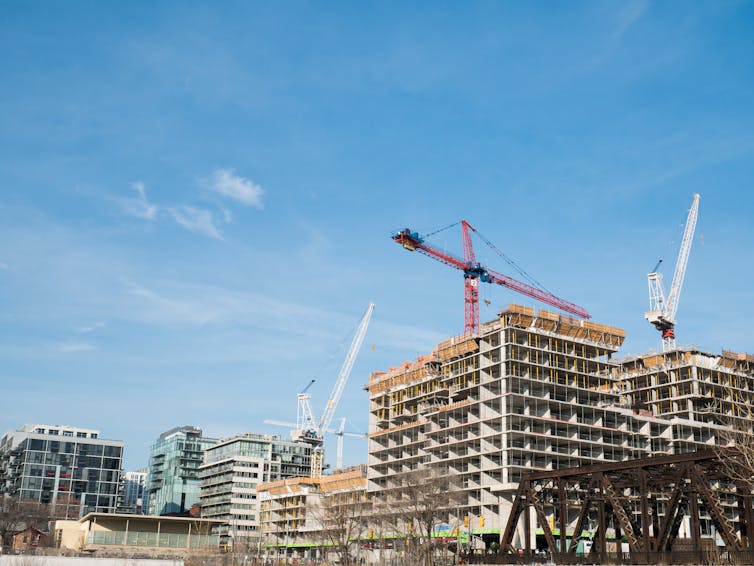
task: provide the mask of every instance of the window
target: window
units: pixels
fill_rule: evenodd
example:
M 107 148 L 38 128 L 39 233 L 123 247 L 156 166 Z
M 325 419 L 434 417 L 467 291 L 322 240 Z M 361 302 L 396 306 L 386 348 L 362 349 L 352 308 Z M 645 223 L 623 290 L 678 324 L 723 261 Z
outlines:
M 71 437 L 73 436 L 73 431 L 63 431 L 62 435 L 64 436 Z
M 98 434 L 96 433 L 91 433 L 91 436 L 90 437 L 94 439 L 98 438 Z
M 60 432 L 56 429 L 49 429 L 48 432 L 48 434 L 53 435 L 58 435 L 59 433 Z
M 86 438 L 86 433 L 84 432 L 77 432 L 76 435 L 79 438 Z
M 36 428 L 35 431 L 35 433 L 43 434 L 45 433 L 45 429 L 43 428 Z

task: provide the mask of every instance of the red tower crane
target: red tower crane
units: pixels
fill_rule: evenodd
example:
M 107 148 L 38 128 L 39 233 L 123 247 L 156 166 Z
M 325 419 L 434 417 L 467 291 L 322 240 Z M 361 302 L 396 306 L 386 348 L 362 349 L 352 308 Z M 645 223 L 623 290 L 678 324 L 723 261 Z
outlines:
M 545 290 L 516 280 L 487 268 L 476 261 L 470 231 L 475 232 L 481 237 L 477 230 L 466 221 L 462 220 L 463 259 L 428 245 L 418 233 L 407 228 L 393 235 L 392 239 L 410 251 L 418 251 L 451 267 L 461 270 L 464 275 L 464 332 L 469 333 L 478 333 L 479 323 L 478 285 L 479 281 L 501 285 L 582 318 L 592 318 L 584 308 L 562 299 Z M 486 243 L 501 255 L 503 254 L 488 241 L 482 237 Z

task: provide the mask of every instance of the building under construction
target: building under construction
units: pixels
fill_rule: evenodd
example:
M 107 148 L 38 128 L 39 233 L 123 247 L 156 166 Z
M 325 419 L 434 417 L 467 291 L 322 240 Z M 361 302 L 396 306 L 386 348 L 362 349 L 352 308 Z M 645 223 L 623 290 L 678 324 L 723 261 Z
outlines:
M 312 477 L 298 477 L 261 484 L 257 489 L 260 517 L 260 548 L 267 557 L 278 559 L 282 557 L 310 560 L 327 560 L 328 548 L 334 547 L 339 534 L 347 541 L 364 537 L 366 520 L 370 511 L 370 504 L 367 498 L 366 485 L 366 470 L 363 465 L 334 471 L 331 475 Z
M 429 465 L 460 480 L 462 503 L 448 510 L 448 524 L 468 524 L 470 532 L 489 543 L 499 541 L 522 478 L 533 470 L 551 470 L 624 461 L 662 454 L 679 454 L 726 444 L 732 419 L 743 416 L 742 410 L 754 395 L 754 358 L 725 351 L 720 357 L 682 349 L 618 361 L 616 355 L 625 338 L 624 330 L 550 312 L 512 305 L 495 320 L 481 325 L 478 333 L 468 334 L 440 343 L 429 355 L 371 375 L 367 388 L 370 398 L 368 490 L 375 499 L 397 487 L 395 476 Z M 523 548 L 525 537 L 535 538 L 537 529 L 525 529 L 523 520 L 512 538 Z M 701 536 L 713 537 L 713 526 L 705 511 L 701 510 Z M 527 548 L 534 548 L 535 540 L 527 540 Z M 726 509 L 734 519 L 735 509 Z

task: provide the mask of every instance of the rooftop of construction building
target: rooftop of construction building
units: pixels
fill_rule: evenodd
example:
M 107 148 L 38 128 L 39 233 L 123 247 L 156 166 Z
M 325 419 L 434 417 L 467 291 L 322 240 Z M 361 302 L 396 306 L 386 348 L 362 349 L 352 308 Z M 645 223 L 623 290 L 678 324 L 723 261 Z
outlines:
M 578 339 L 604 346 L 616 352 L 626 338 L 625 330 L 617 327 L 591 322 L 541 309 L 539 310 L 510 303 L 508 308 L 498 313 L 499 318 L 482 325 L 480 335 L 491 331 L 500 325 L 518 327 L 523 329 L 530 328 L 571 339 Z M 440 343 L 426 356 L 419 356 L 415 360 L 403 362 L 400 367 L 390 367 L 387 372 L 383 371 L 372 372 L 366 389 L 372 394 L 401 384 L 415 381 L 429 374 L 431 362 L 442 362 L 478 350 L 477 334 L 463 334 Z
M 726 369 L 748 373 L 754 372 L 754 355 L 723 350 L 721 354 L 711 354 L 692 347 L 681 347 L 671 351 L 659 353 L 653 352 L 628 357 L 619 361 L 623 369 L 627 371 L 640 371 L 669 365 L 692 364 L 713 368 Z
M 327 492 L 345 489 L 353 489 L 366 486 L 366 470 L 364 465 L 359 465 L 337 470 L 333 474 L 317 477 L 298 477 L 259 484 L 258 492 L 266 492 L 272 495 L 291 494 L 299 493 L 307 487 L 317 489 L 322 492 Z

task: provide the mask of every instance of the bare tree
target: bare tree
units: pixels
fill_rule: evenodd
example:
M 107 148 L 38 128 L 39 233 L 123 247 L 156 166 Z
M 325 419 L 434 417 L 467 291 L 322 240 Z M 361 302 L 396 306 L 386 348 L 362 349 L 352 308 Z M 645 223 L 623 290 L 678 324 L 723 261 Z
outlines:
M 386 491 L 376 514 L 380 519 L 389 523 L 392 531 L 402 542 L 402 550 L 405 554 L 407 563 L 428 566 L 433 564 L 438 545 L 434 536 L 437 524 L 449 524 L 454 511 L 462 502 L 463 494 L 455 479 L 441 469 L 427 466 L 390 477 L 394 487 Z
M 726 473 L 733 482 L 751 491 L 754 490 L 754 401 L 748 401 L 735 403 L 718 400 L 709 404 L 706 411 L 709 421 L 715 424 L 722 425 L 718 432 L 718 442 L 717 450 Z M 729 391 L 729 397 L 733 398 L 733 394 Z
M 13 535 L 25 528 L 36 528 L 46 531 L 49 520 L 49 511 L 46 505 L 30 500 L 5 495 L 0 498 L 0 540 L 3 546 L 12 546 Z
M 348 566 L 354 563 L 355 556 L 352 550 L 352 542 L 358 544 L 366 529 L 366 512 L 368 508 L 368 502 L 365 491 L 359 490 L 350 490 L 341 492 L 321 493 L 319 499 L 310 509 L 311 515 L 317 525 L 318 538 L 335 551 L 338 557 L 338 561 L 341 566 Z

